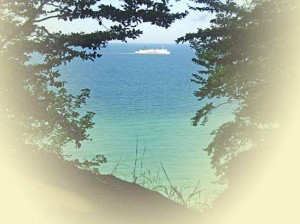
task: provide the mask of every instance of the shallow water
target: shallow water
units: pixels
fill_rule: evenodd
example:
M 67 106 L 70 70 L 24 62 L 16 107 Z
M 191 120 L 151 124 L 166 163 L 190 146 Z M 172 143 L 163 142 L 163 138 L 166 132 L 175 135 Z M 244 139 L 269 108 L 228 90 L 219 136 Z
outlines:
M 161 167 L 160 162 L 164 165 L 165 169 L 173 184 L 179 186 L 195 185 L 200 179 L 200 187 L 206 189 L 211 188 L 215 178 L 213 170 L 211 170 L 208 156 L 203 150 L 212 139 L 210 132 L 216 128 L 223 122 L 232 118 L 231 107 L 224 107 L 214 113 L 205 127 L 199 126 L 194 128 L 191 124 L 191 119 L 203 103 L 198 101 L 192 94 L 199 87 L 190 81 L 193 74 L 200 68 L 192 62 L 193 52 L 187 45 L 165 45 L 164 47 L 171 51 L 171 55 L 141 55 L 131 54 L 135 51 L 145 46 L 149 48 L 162 48 L 158 45 L 142 44 L 112 44 L 102 51 L 103 57 L 93 62 L 77 60 L 60 69 L 64 79 L 68 81 L 67 88 L 74 93 L 78 93 L 80 89 L 87 88 L 91 89 L 91 97 L 85 109 L 96 112 L 94 129 L 90 131 L 93 142 L 85 142 L 81 150 L 73 150 L 68 147 L 65 152 L 77 158 L 90 158 L 97 154 L 104 154 L 109 161 L 100 168 L 102 173 L 111 173 L 118 163 L 115 174 L 121 178 L 131 180 L 135 162 L 136 143 L 138 147 L 138 160 L 136 170 L 137 176 L 141 171 L 142 162 L 142 172 L 149 170 L 154 176 Z M 164 175 L 161 171 L 162 181 L 166 182 Z

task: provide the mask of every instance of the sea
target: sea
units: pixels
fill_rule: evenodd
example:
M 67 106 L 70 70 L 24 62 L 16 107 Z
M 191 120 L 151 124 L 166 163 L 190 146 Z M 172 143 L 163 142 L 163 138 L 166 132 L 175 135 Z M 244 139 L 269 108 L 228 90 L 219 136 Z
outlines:
M 92 111 L 96 113 L 94 119 L 95 125 L 93 129 L 88 132 L 93 140 L 84 142 L 80 149 L 75 149 L 73 145 L 68 145 L 64 152 L 72 158 L 85 159 L 90 159 L 99 154 L 103 154 L 107 159 L 107 163 L 101 165 L 99 169 L 101 174 L 112 174 L 124 180 L 138 182 L 142 175 L 146 175 L 158 184 L 158 176 L 160 184 L 176 186 L 180 188 L 197 186 L 198 190 L 215 191 L 218 187 L 215 171 L 211 168 L 210 159 L 204 150 L 213 139 L 211 132 L 216 129 L 223 123 L 233 118 L 233 109 L 230 105 L 222 107 L 213 112 L 206 126 L 192 126 L 191 119 L 199 108 L 204 105 L 207 101 L 198 101 L 194 93 L 200 86 L 192 82 L 193 74 L 202 68 L 191 61 L 195 54 L 189 45 L 163 44 L 136 44 L 114 43 L 101 50 L 102 57 L 94 61 L 86 61 L 77 59 L 60 68 L 62 79 L 67 82 L 66 87 L 72 94 L 79 94 L 81 89 L 87 88 L 91 90 L 90 98 L 82 110 Z M 133 52 L 145 48 L 165 48 L 171 51 L 171 55 L 138 55 Z

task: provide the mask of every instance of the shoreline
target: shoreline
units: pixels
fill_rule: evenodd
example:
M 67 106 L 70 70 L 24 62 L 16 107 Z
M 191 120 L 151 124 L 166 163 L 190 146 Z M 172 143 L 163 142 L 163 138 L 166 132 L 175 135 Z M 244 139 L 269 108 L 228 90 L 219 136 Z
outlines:
M 50 223 L 54 221 L 57 223 L 99 223 L 100 218 L 104 223 L 186 223 L 187 219 L 196 219 L 200 214 L 174 202 L 160 194 L 142 187 L 138 184 L 127 182 L 110 175 L 95 174 L 89 171 L 80 169 L 76 167 L 70 162 L 64 160 L 58 159 L 53 156 L 42 156 L 38 158 L 29 154 L 25 157 L 13 158 L 14 163 L 9 163 L 15 168 L 8 168 L 8 177 L 5 182 L 7 186 L 0 192 L 11 192 L 7 194 L 7 201 L 13 201 L 12 206 L 16 204 L 26 206 L 15 209 L 7 207 L 10 212 L 17 213 L 24 219 L 36 216 Z M 22 213 L 27 208 L 32 208 L 31 212 Z M 13 214 L 7 213 L 8 217 L 13 217 Z M 21 185 L 23 190 L 18 190 Z M 15 199 L 13 195 L 19 195 Z

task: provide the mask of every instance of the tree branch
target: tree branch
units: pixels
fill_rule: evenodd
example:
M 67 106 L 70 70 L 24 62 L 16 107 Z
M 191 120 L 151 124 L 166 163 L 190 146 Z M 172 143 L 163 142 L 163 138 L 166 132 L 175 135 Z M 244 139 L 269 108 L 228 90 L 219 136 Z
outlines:
M 47 4 L 48 0 L 43 0 L 38 8 L 37 7 L 36 13 L 35 13 L 22 25 L 21 26 L 18 30 L 7 37 L 0 43 L 0 48 L 4 48 L 7 42 L 8 42 L 12 40 L 28 26 L 28 25 L 33 23 L 35 19 L 42 10 L 45 5 Z
M 54 18 L 58 18 L 60 16 L 58 15 L 53 15 L 55 16 L 51 16 L 43 18 L 38 20 L 34 20 L 33 23 L 37 23 L 50 19 Z
M 227 104 L 236 103 L 234 102 L 239 102 L 239 100 L 233 100 L 235 101 L 228 100 L 228 101 L 221 103 L 218 105 L 214 106 L 213 110 L 218 108 L 219 107 L 220 107 Z

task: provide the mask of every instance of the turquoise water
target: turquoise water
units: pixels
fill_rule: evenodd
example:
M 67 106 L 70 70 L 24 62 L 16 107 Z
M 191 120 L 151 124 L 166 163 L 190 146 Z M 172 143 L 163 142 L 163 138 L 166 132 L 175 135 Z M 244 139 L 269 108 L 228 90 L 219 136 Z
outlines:
M 164 47 L 171 51 L 171 55 L 136 55 L 131 53 L 145 46 L 149 48 L 161 48 L 160 45 L 142 44 L 112 44 L 102 51 L 103 57 L 93 62 L 77 60 L 60 69 L 64 79 L 68 82 L 67 87 L 72 93 L 78 93 L 80 89 L 87 88 L 91 89 L 91 97 L 85 109 L 96 112 L 94 129 L 90 131 L 93 141 L 84 143 L 81 150 L 66 150 L 66 154 L 71 154 L 76 158 L 90 158 L 97 154 L 104 154 L 109 161 L 100 167 L 101 173 L 111 173 L 116 165 L 119 164 L 115 174 L 121 178 L 131 180 L 135 159 L 136 142 L 138 138 L 138 160 L 137 175 L 140 171 L 140 162 L 143 161 L 143 171 L 149 170 L 155 175 L 160 168 L 162 162 L 173 184 L 178 186 L 195 185 L 199 179 L 202 188 L 210 188 L 215 178 L 213 170 L 211 170 L 208 157 L 203 150 L 212 139 L 210 132 L 216 128 L 223 122 L 232 118 L 231 109 L 224 107 L 214 113 L 205 127 L 199 126 L 194 128 L 191 124 L 191 119 L 196 111 L 202 104 L 192 94 L 199 87 L 190 81 L 193 73 L 196 73 L 199 68 L 191 60 L 194 55 L 193 51 L 186 45 L 164 45 Z M 146 147 L 145 156 L 143 152 Z

